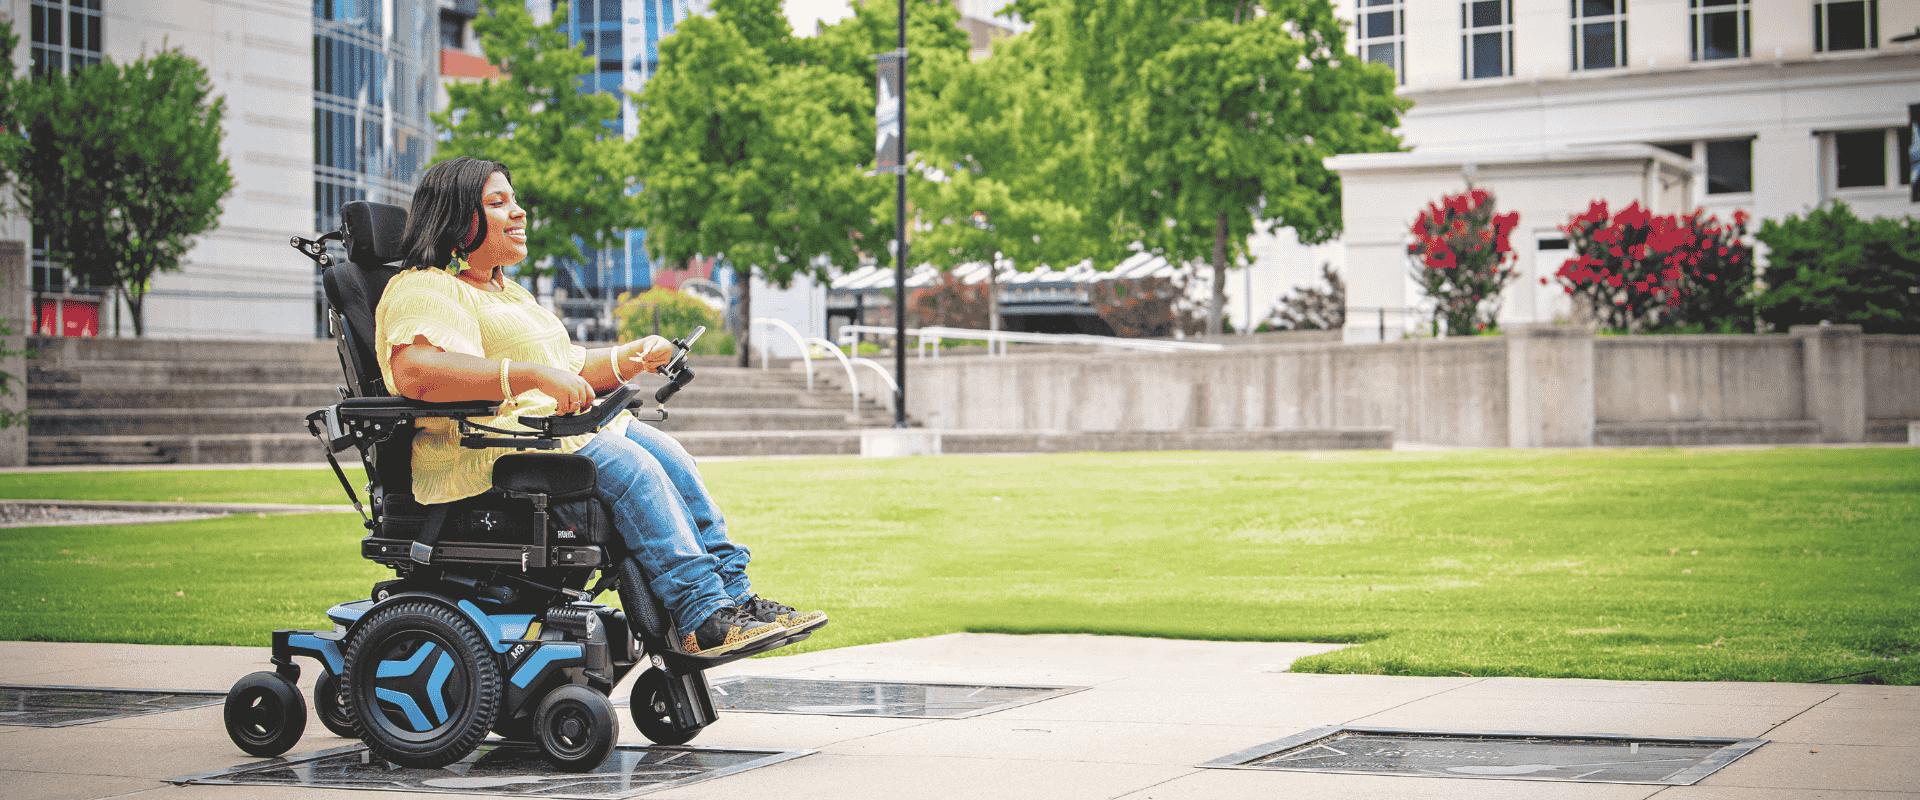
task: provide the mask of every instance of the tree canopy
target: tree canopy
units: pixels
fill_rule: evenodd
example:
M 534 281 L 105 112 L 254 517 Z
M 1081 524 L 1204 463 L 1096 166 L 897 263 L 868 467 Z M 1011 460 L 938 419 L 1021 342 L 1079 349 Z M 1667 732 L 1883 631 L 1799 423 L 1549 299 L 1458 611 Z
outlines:
M 46 237 L 50 257 L 95 285 L 116 287 L 124 291 L 137 335 L 144 335 L 143 301 L 154 275 L 178 270 L 193 237 L 217 225 L 221 204 L 235 185 L 229 166 L 220 150 L 225 99 L 212 97 L 212 85 L 203 66 L 176 49 L 122 65 L 111 60 L 70 73 L 55 73 L 44 81 L 14 81 L 12 118 L 25 141 L 10 144 L 16 188 L 35 232 Z
M 1396 150 L 1398 113 L 1410 104 L 1394 96 L 1392 71 L 1347 54 L 1343 30 L 1327 0 L 1020 0 L 1015 9 L 1036 25 L 1032 35 L 1059 52 L 1063 68 L 1078 72 L 1097 122 L 1095 148 L 1108 163 L 1097 217 L 1111 220 L 1117 236 L 1137 236 L 1142 246 L 1177 263 L 1212 262 L 1213 298 L 1208 331 L 1218 333 L 1227 265 L 1245 256 L 1248 237 L 1262 227 L 1293 227 L 1302 243 L 1325 242 L 1341 231 L 1338 179 L 1321 160 L 1338 153 Z
M 536 280 L 553 271 L 552 258 L 585 260 L 580 243 L 597 248 L 619 245 L 625 230 L 639 226 L 638 203 L 629 191 L 636 168 L 632 151 L 612 126 L 620 120 L 620 101 L 610 94 L 579 92 L 583 77 L 593 72 L 595 64 L 561 27 L 568 14 L 564 4 L 555 9 L 553 22 L 537 25 L 520 0 L 486 0 L 473 26 L 488 60 L 504 72 L 501 78 L 448 85 L 449 108 L 432 117 L 450 136 L 439 144 L 435 160 L 466 156 L 502 162 L 512 170 L 516 193 L 536 224 L 528 226 L 529 257 L 518 269 Z

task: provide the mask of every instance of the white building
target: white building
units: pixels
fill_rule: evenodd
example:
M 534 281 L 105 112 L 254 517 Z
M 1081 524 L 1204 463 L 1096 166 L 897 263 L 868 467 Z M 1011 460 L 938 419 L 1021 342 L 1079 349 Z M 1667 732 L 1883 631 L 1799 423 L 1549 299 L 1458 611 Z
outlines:
M 1908 104 L 1920 103 L 1920 3 L 1888 0 L 1336 0 L 1356 52 L 1401 74 L 1401 95 L 1415 102 L 1400 130 L 1411 152 L 1338 156 L 1328 162 L 1343 175 L 1349 341 L 1369 341 L 1413 329 L 1418 313 L 1370 310 L 1418 307 L 1422 298 L 1408 275 L 1407 228 L 1424 205 L 1473 183 L 1494 193 L 1502 209 L 1522 212 L 1515 239 L 1523 274 L 1506 294 L 1502 323 L 1549 322 L 1569 310 L 1559 288 L 1538 283 L 1561 265 L 1557 227 L 1598 198 L 1619 208 L 1637 200 L 1666 214 L 1702 207 L 1726 220 L 1736 209 L 1774 220 L 1841 199 L 1863 216 L 1910 216 Z

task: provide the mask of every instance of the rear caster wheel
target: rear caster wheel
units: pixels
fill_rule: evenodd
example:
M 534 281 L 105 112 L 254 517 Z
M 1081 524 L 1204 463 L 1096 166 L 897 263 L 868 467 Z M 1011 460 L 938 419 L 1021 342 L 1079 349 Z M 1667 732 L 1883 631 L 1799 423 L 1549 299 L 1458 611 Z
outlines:
M 603 694 L 578 684 L 570 684 L 558 688 L 543 700 L 534 718 L 536 740 L 547 761 L 557 769 L 567 772 L 587 772 L 601 766 L 616 744 L 618 727 L 611 701 Z
M 297 743 L 304 731 L 307 715 L 305 701 L 294 682 L 274 672 L 261 671 L 246 675 L 230 689 L 225 702 L 224 713 L 225 726 L 233 742 L 246 753 L 259 757 L 273 757 L 285 753 Z
M 342 698 L 339 679 L 324 667 L 316 678 L 315 687 L 314 708 L 323 726 L 337 736 L 350 739 L 358 739 L 358 734 L 353 725 L 352 718 Z
M 682 745 L 694 739 L 703 728 L 682 728 L 672 715 L 673 707 L 670 695 L 669 677 L 665 673 L 655 670 L 649 670 L 636 678 L 631 694 L 629 707 L 632 720 L 646 738 L 656 743 L 666 745 Z

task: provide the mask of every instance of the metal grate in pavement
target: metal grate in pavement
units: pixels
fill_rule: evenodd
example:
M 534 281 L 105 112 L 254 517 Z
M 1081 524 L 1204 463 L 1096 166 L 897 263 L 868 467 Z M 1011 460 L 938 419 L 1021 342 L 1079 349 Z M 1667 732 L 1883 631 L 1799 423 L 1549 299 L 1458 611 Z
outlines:
M 1083 690 L 1087 687 L 882 681 L 746 676 L 736 676 L 715 680 L 710 686 L 716 709 L 731 711 L 854 716 L 926 718 L 962 718 L 986 714 Z
M 161 712 L 217 705 L 224 702 L 225 693 L 217 691 L 171 691 L 59 686 L 0 685 L 0 725 L 43 727 L 64 727 Z
M 547 765 L 533 744 L 488 740 L 469 758 L 438 769 L 405 768 L 373 759 L 363 745 L 353 745 L 299 756 L 278 758 L 217 771 L 168 779 L 173 784 L 214 784 L 444 793 L 496 796 L 615 800 L 713 779 L 811 754 L 811 750 L 780 751 L 619 745 L 600 768 L 588 773 L 562 773 Z
M 1306 732 L 1199 765 L 1211 768 L 1280 770 L 1360 774 L 1628 784 L 1690 785 L 1767 742 L 1763 739 L 1642 737 L 1616 734 L 1566 734 L 1506 732 L 1458 732 L 1329 726 Z

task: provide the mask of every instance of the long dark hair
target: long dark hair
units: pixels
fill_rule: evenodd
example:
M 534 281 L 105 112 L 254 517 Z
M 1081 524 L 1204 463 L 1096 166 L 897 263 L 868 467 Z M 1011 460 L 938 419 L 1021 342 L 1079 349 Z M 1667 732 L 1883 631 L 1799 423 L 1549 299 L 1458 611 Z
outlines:
M 503 173 L 511 183 L 511 172 L 503 163 L 462 156 L 438 162 L 430 167 L 422 177 L 413 195 L 404 237 L 405 265 L 411 268 L 445 268 L 456 254 L 464 258 L 488 237 L 488 222 L 481 203 L 484 186 L 494 172 Z

